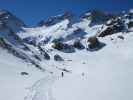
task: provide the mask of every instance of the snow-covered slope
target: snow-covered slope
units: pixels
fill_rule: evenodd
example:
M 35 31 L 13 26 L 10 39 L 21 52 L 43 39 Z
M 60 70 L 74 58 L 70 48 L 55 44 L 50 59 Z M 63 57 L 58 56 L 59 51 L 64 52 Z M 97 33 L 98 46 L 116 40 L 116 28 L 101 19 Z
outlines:
M 133 85 L 132 87 L 133 81 L 132 77 L 133 67 L 132 69 L 133 64 L 132 60 L 133 58 L 131 55 L 133 54 L 132 49 L 133 46 L 131 41 L 133 40 L 133 34 L 131 35 L 125 35 L 125 40 L 120 40 L 122 39 L 115 38 L 115 40 L 111 42 L 107 41 L 111 38 L 109 37 L 108 37 L 101 41 L 103 41 L 108 45 L 100 51 L 91 53 L 90 52 L 82 51 L 71 56 L 67 58 L 72 60 L 72 62 L 67 62 L 67 63 L 66 67 L 73 72 L 71 73 L 73 74 L 65 74 L 64 77 L 54 82 L 53 89 L 53 97 L 57 100 L 107 100 L 124 100 L 129 99 L 127 100 L 132 100 L 133 96 L 132 94 L 133 90 Z M 66 54 L 65 57 L 67 56 Z M 78 59 L 77 57 L 78 54 Z
M 0 48 L 0 74 L 1 72 L 0 77 L 0 88 L 1 88 L 0 92 L 1 96 L 0 94 L 0 100 L 24 100 L 24 98 L 27 94 L 31 85 L 38 80 L 38 78 L 44 77 L 45 75 L 41 74 L 43 73 L 35 69 L 34 68 L 31 64 L 28 64 L 24 62 L 24 61 L 15 57 L 11 54 L 10 54 L 6 51 Z M 28 75 L 22 75 L 23 72 L 28 73 Z
M 0 89 L 0 100 L 90 100 L 132 100 L 133 98 L 132 94 L 133 90 L 133 81 L 132 77 L 133 67 L 132 69 L 133 64 L 132 60 L 133 48 L 132 41 L 133 43 L 133 14 L 132 10 L 125 13 L 117 14 L 112 14 L 106 13 L 99 11 L 89 11 L 81 15 L 80 20 L 75 22 L 71 14 L 67 12 L 65 14 L 49 18 L 47 21 L 42 21 L 38 26 L 30 28 L 26 26 L 23 22 L 7 11 L 2 9 L 0 12 L 0 22 L 2 23 L 0 27 Z

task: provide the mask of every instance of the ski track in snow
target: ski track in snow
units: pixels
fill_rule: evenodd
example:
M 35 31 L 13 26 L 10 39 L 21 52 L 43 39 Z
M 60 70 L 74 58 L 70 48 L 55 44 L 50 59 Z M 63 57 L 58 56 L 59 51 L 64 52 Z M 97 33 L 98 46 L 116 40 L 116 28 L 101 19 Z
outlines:
M 52 90 L 51 89 L 52 85 L 56 79 L 54 76 L 50 75 L 48 76 L 47 76 L 35 82 L 31 88 L 28 90 L 30 90 L 28 95 L 23 99 L 25 100 L 55 100 L 52 95 Z

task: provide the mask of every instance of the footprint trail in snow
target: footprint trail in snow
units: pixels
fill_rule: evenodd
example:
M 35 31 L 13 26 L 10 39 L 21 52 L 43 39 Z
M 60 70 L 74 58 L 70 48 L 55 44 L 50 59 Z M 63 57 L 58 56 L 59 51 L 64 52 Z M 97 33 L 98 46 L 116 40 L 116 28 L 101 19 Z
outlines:
M 51 75 L 49 76 L 47 76 L 41 79 L 34 83 L 32 87 L 30 89 L 29 93 L 25 98 L 24 100 L 55 100 L 52 95 L 52 90 L 51 89 L 52 85 L 56 79 L 57 78 Z

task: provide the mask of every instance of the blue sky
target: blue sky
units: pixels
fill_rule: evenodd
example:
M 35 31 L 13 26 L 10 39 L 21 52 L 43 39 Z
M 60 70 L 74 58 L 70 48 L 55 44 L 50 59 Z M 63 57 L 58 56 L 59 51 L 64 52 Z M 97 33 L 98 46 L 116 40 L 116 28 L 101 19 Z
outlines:
M 52 16 L 60 14 L 64 12 L 65 11 L 70 11 L 74 13 L 76 15 L 78 15 L 88 10 L 93 9 L 97 9 L 107 11 L 112 11 L 116 12 L 124 10 L 127 10 L 133 8 L 133 0 L 0 0 L 0 5 L 1 9 L 6 9 L 8 10 L 17 16 L 21 19 L 27 24 L 30 25 L 34 25 L 38 22 L 43 19 L 45 20 L 50 16 Z

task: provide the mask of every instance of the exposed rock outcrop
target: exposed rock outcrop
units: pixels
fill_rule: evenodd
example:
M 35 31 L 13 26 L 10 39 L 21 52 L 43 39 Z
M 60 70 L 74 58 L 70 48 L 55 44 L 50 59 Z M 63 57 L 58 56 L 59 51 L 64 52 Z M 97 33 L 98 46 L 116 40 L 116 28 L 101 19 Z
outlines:
M 81 40 L 78 40 L 74 41 L 74 42 L 73 46 L 78 49 L 81 50 L 85 48 L 83 44 L 79 41 Z
M 125 28 L 124 22 L 123 22 L 121 18 L 115 18 L 117 19 L 112 19 L 109 23 L 105 24 L 107 25 L 107 28 L 101 32 L 98 36 L 101 37 L 108 36 L 106 35 L 111 35 L 115 33 L 122 32 Z
M 53 48 L 66 53 L 71 53 L 75 52 L 75 50 L 73 46 L 65 43 L 59 42 L 55 42 L 52 46 Z
M 99 41 L 97 37 L 93 36 L 94 37 L 89 37 L 87 42 L 89 43 L 88 46 L 87 50 L 92 51 L 96 51 L 100 49 L 105 46 L 105 44 Z
M 55 56 L 54 54 L 54 60 L 57 61 L 64 61 L 64 60 L 60 55 L 56 54 Z

